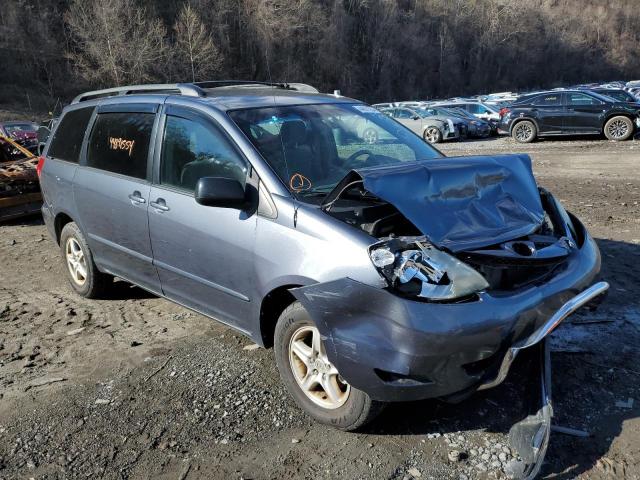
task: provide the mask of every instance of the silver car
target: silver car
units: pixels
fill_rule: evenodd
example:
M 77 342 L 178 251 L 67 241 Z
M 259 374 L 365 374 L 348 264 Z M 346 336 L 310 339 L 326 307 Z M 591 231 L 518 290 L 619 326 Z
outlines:
M 424 139 L 428 143 L 435 144 L 445 140 L 458 140 L 462 135 L 460 128 L 462 122 L 455 123 L 451 118 L 444 117 L 440 117 L 436 115 L 431 115 L 422 110 L 405 107 L 397 107 L 381 110 L 383 113 L 393 118 Z
M 107 296 L 115 276 L 226 324 L 265 347 L 275 346 L 275 358 L 284 384 L 297 404 L 315 420 L 349 431 L 361 427 L 376 416 L 387 402 L 440 398 L 459 399 L 502 382 L 518 352 L 543 349 L 545 337 L 569 314 L 607 290 L 606 282 L 593 283 L 600 267 L 599 249 L 583 225 L 548 192 L 537 187 L 527 155 L 447 158 L 411 131 L 369 105 L 348 98 L 296 90 L 290 85 L 205 83 L 124 87 L 80 95 L 63 113 L 47 143 L 38 167 L 44 202 L 42 213 L 53 240 L 58 244 L 70 286 L 82 297 Z M 551 415 L 549 394 L 531 396 L 544 402 L 540 415 L 527 419 L 534 438 L 518 443 L 535 449 L 517 452 L 535 470 L 547 446 Z M 375 125 L 375 138 L 360 134 Z

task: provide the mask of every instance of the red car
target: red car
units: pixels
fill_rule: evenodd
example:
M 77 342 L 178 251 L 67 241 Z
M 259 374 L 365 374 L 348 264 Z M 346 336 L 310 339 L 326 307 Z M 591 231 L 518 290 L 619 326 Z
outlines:
M 32 122 L 26 121 L 9 121 L 5 122 L 0 122 L 0 136 L 5 136 L 12 139 L 22 146 L 35 153 L 37 153 L 38 145 L 38 140 L 37 135 L 38 125 Z

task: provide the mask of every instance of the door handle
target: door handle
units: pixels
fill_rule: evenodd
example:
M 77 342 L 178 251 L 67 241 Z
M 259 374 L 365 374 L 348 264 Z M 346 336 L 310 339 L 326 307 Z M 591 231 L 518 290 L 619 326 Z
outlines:
M 128 197 L 131 201 L 132 204 L 143 204 L 147 201 L 140 195 L 142 194 L 138 191 L 134 191 L 132 194 L 128 195 Z
M 158 213 L 162 213 L 163 212 L 168 211 L 171 209 L 166 205 L 166 201 L 162 198 L 159 198 L 155 201 L 150 202 L 150 206 L 154 208 Z

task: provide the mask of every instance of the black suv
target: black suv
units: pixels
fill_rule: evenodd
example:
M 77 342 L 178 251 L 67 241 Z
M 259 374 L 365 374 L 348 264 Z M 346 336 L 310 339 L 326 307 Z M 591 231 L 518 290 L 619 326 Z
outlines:
M 519 98 L 508 107 L 502 109 L 499 130 L 512 135 L 515 140 L 522 143 L 528 143 L 540 136 L 565 135 L 603 134 L 609 139 L 619 141 L 626 140 L 632 137 L 636 128 L 640 128 L 640 105 L 629 104 L 591 91 L 567 90 L 565 91 L 552 91 L 532 93 Z

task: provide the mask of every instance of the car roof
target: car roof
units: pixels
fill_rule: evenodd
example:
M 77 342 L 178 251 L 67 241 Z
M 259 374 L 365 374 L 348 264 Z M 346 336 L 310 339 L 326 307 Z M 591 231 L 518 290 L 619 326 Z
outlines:
M 284 90 L 273 88 L 217 88 L 213 89 L 205 89 L 206 96 L 199 99 L 202 101 L 214 105 L 218 108 L 225 111 L 240 109 L 268 107 L 318 104 L 353 103 L 363 103 L 354 99 L 335 95 L 294 91 Z
M 80 95 L 73 100 L 72 106 L 83 105 L 133 103 L 141 100 L 147 102 L 155 100 L 178 98 L 185 101 L 209 105 L 224 111 L 239 109 L 312 104 L 347 103 L 363 103 L 356 100 L 336 94 L 331 95 L 318 93 L 316 89 L 308 85 L 298 84 L 235 83 L 230 85 L 219 85 L 226 82 L 201 82 L 192 84 L 159 84 L 127 86 L 89 92 Z

